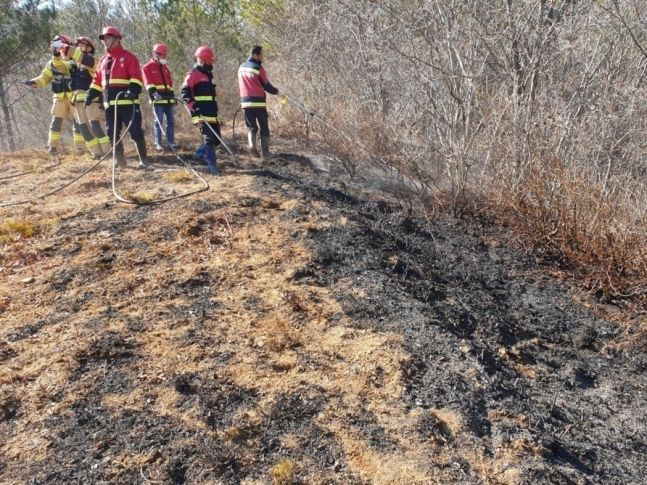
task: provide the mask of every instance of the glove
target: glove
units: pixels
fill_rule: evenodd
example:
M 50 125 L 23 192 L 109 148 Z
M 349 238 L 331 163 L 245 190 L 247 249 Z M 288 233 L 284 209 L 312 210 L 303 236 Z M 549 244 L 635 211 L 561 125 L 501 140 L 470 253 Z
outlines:
M 60 49 L 62 46 L 63 48 L 64 43 L 61 39 L 55 39 L 51 45 L 51 48 L 54 49 Z
M 157 91 L 152 94 L 154 100 L 158 101 L 162 99 L 163 99 L 162 95 L 158 92 Z

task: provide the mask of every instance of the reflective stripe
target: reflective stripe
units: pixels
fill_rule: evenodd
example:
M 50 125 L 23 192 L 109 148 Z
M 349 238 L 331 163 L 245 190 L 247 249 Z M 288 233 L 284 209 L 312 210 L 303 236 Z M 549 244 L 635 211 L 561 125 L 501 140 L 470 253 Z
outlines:
M 172 90 L 172 85 L 151 85 L 149 86 L 154 87 L 158 90 L 164 90 L 162 91 Z
M 85 101 L 87 97 L 87 93 L 83 91 L 77 91 L 76 94 L 75 98 L 77 102 L 80 101 Z
M 63 92 L 61 93 L 54 93 L 53 96 L 54 99 L 63 99 L 67 96 L 70 97 L 72 93 L 70 92 Z
M 98 143 L 99 145 L 99 139 L 95 138 L 91 140 L 86 142 L 86 146 L 89 148 L 96 146 Z
M 196 101 L 214 101 L 215 99 L 215 97 L 211 95 L 206 95 L 208 96 L 195 96 L 194 99 Z
M 241 105 L 242 108 L 247 108 L 262 107 L 266 107 L 266 102 L 242 102 Z
M 139 99 L 131 100 L 127 100 L 122 99 L 118 100 L 113 100 L 109 101 L 109 105 L 124 105 L 135 104 L 139 104 Z
M 83 142 L 84 140 L 84 139 L 83 135 L 79 133 L 75 133 L 73 138 L 74 140 L 74 142 Z
M 253 74 L 258 75 L 260 74 L 260 70 L 255 69 L 250 67 L 240 67 L 239 70 L 240 73 L 244 73 L 248 74 L 249 73 Z
M 143 86 L 143 83 L 135 78 L 127 79 L 111 78 L 108 83 L 110 86 L 117 85 L 126 85 L 132 83 L 134 83 L 140 86 Z M 105 82 L 104 85 L 105 87 Z
M 212 116 L 197 115 L 199 116 L 192 117 L 192 122 L 195 124 L 202 122 L 208 122 L 210 123 L 219 121 L 217 116 L 210 117 Z
M 110 140 L 108 136 L 107 135 L 98 139 L 99 143 L 104 144 L 109 144 L 110 142 Z
M 49 136 L 50 141 L 55 141 L 60 140 L 61 136 L 61 132 L 54 132 L 50 131 Z
M 177 100 L 173 99 L 162 99 L 160 100 L 155 100 L 151 103 L 154 104 L 175 104 Z
M 98 91 L 103 92 L 103 87 L 98 85 L 94 83 L 92 83 L 90 87 L 90 89 L 94 89 Z

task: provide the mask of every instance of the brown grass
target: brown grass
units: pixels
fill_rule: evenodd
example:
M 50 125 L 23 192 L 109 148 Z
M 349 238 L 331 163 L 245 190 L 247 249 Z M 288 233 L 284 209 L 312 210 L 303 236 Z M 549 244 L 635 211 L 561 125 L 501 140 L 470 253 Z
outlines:
M 187 170 L 179 170 L 177 171 L 168 172 L 163 175 L 164 179 L 170 182 L 174 182 L 181 183 L 189 182 L 195 179 L 195 175 Z
M 142 191 L 144 190 L 133 193 L 126 191 L 123 192 L 122 196 L 126 199 L 139 204 L 149 204 L 155 200 L 155 196 L 152 192 L 148 191 Z
M 287 485 L 291 483 L 295 474 L 297 469 L 297 465 L 293 460 L 285 458 L 281 458 L 276 464 L 271 467 L 270 471 L 270 475 L 272 479 L 272 485 Z
M 642 219 L 645 210 L 632 205 L 632 198 L 609 189 L 603 180 L 596 182 L 590 174 L 566 166 L 558 157 L 534 163 L 517 186 L 504 186 L 496 198 L 491 201 L 491 208 L 496 214 L 499 220 L 520 235 L 523 241 L 537 251 L 562 262 L 569 273 L 577 275 L 585 289 L 602 301 L 619 300 L 647 303 L 647 222 Z
M 8 219 L 0 224 L 0 237 L 14 235 L 12 234 L 17 234 L 23 237 L 31 237 L 39 233 L 40 228 L 38 223 L 23 219 Z

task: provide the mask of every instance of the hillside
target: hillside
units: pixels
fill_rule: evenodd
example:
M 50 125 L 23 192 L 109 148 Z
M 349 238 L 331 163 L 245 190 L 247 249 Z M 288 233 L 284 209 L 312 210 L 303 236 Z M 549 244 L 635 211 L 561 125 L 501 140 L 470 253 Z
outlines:
M 114 202 L 107 162 L 68 189 L 40 203 L 0 209 L 3 239 L 0 265 L 0 483 L 224 483 L 474 483 L 646 483 L 647 356 L 615 344 L 620 330 L 572 299 L 567 288 L 532 257 L 515 249 L 503 232 L 492 227 L 451 219 L 419 220 L 388 197 L 342 175 L 333 162 L 328 173 L 311 167 L 324 156 L 314 148 L 283 141 L 277 156 L 264 166 L 243 157 L 241 167 L 227 166 L 206 192 L 160 205 L 132 206 Z M 119 178 L 122 190 L 157 197 L 199 187 L 194 181 L 160 172 L 124 169 Z M 0 182 L 1 201 L 17 200 L 27 192 L 52 188 L 87 165 L 68 157 L 54 170 Z M 36 168 L 47 160 L 39 151 L 0 156 L 2 167 Z

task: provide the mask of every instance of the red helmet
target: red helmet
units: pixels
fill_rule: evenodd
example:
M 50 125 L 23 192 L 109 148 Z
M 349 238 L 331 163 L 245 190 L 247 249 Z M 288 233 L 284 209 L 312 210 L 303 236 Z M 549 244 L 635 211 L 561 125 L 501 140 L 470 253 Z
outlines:
M 84 44 L 90 47 L 91 49 L 91 53 L 95 53 L 95 47 L 91 39 L 87 37 L 83 36 L 77 38 L 75 43 L 78 47 L 79 44 Z
M 122 38 L 122 34 L 121 34 L 120 30 L 113 26 L 108 26 L 103 29 L 103 30 L 99 37 L 100 40 L 103 40 L 105 36 L 111 36 L 120 39 Z
M 195 51 L 194 57 L 202 61 L 207 64 L 213 64 L 215 60 L 215 55 L 212 49 L 207 46 L 201 46 Z
M 160 54 L 158 55 L 166 56 L 168 52 L 168 49 L 166 45 L 162 43 L 158 43 L 153 46 L 153 53 Z

